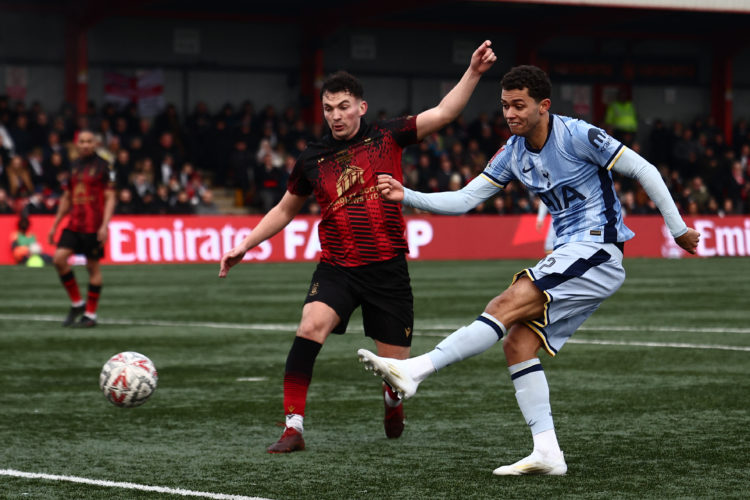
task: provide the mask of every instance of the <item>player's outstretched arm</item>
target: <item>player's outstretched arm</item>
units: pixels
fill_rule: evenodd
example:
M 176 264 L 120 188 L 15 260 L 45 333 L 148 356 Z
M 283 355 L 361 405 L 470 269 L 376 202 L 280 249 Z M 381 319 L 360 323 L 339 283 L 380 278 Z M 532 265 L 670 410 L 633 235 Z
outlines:
M 680 215 L 668 189 L 657 169 L 645 159 L 630 149 L 625 149 L 613 167 L 614 171 L 638 180 L 650 198 L 656 205 L 663 217 L 665 222 L 676 242 L 679 246 L 691 254 L 695 254 L 700 235 L 697 231 L 687 226 Z
M 481 77 L 494 63 L 498 59 L 491 47 L 491 41 L 485 40 L 476 50 L 473 54 L 468 68 L 461 79 L 456 85 L 441 101 L 438 105 L 419 114 L 416 119 L 417 137 L 420 140 L 434 132 L 438 131 L 456 119 L 463 110 Z
M 221 261 L 220 266 L 219 277 L 222 278 L 226 277 L 230 268 L 241 262 L 246 252 L 259 244 L 275 235 L 287 225 L 301 209 L 308 197 L 293 194 L 287 191 L 281 201 L 268 212 L 248 236 L 239 244 L 231 250 L 223 255 Z
M 479 176 L 472 180 L 468 185 L 457 191 L 449 191 L 434 193 L 422 193 L 403 187 L 399 182 L 387 175 L 379 175 L 378 180 L 378 188 L 382 194 L 384 199 L 388 201 L 400 201 L 403 205 L 438 214 L 453 215 L 462 215 L 496 194 L 500 188 L 486 181 L 483 176 Z

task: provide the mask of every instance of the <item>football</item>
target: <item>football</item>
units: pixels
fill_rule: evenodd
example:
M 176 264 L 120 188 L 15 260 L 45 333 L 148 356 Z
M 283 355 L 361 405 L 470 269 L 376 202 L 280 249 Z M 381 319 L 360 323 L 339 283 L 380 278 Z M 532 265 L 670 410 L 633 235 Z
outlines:
M 128 351 L 119 353 L 113 356 L 105 363 L 100 374 L 99 385 L 106 399 L 118 407 L 134 407 L 139 406 L 146 402 L 153 393 L 156 388 L 158 380 L 158 373 L 152 361 L 144 355 L 136 352 Z

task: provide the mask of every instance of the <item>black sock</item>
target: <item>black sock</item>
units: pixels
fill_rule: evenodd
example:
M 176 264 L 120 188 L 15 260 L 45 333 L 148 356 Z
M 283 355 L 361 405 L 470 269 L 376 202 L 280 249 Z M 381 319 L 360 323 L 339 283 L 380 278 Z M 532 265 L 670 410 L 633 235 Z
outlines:
M 322 345 L 316 342 L 296 336 L 287 358 L 284 379 L 284 402 L 285 414 L 296 414 L 304 416 L 307 392 L 312 375 L 314 363 Z

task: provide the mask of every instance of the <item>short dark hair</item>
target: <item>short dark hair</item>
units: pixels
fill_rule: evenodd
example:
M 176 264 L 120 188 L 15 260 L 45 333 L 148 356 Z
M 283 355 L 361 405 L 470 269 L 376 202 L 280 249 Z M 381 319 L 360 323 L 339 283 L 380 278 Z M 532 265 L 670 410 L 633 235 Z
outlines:
M 521 65 L 512 68 L 502 79 L 501 84 L 503 90 L 519 90 L 528 89 L 528 95 L 538 102 L 551 97 L 551 82 L 547 74 L 541 69 L 535 66 L 529 65 Z
M 325 92 L 332 93 L 346 92 L 359 99 L 363 99 L 364 95 L 364 90 L 360 81 L 355 77 L 346 71 L 340 70 L 328 76 L 323 83 L 320 93 L 321 100 Z

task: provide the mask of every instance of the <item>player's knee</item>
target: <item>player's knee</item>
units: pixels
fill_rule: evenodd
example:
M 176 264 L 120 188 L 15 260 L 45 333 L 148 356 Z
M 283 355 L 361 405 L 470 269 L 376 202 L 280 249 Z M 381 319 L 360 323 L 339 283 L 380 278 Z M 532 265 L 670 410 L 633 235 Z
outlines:
M 485 308 L 484 312 L 493 316 L 507 328 L 509 328 L 522 318 L 522 312 L 524 308 L 524 303 L 519 300 L 519 296 L 506 290 L 505 292 L 491 300 Z
M 519 324 L 509 332 L 507 336 L 503 341 L 503 348 L 506 359 L 510 364 L 513 364 L 530 359 L 536 356 L 541 346 L 539 338 L 524 325 Z
M 500 295 L 491 300 L 484 311 L 496 317 L 500 321 L 508 328 L 521 321 L 537 318 L 543 314 L 546 301 L 546 297 L 529 279 L 523 278 L 507 289 Z
M 55 253 L 53 256 L 53 264 L 56 268 L 59 272 L 60 271 L 64 270 L 67 264 L 67 256 L 63 255 L 64 254 Z
M 516 355 L 519 350 L 517 341 L 510 336 L 506 336 L 506 337 L 503 341 L 502 345 L 504 353 L 505 353 L 506 359 L 510 359 Z
M 300 323 L 297 332 L 297 336 L 320 343 L 324 342 L 331 330 L 331 327 L 324 322 L 319 320 L 307 320 Z
M 101 270 L 98 263 L 88 262 L 86 268 L 91 280 L 101 280 Z
M 507 310 L 510 304 L 510 303 L 506 294 L 507 290 L 504 293 L 492 299 L 486 306 L 484 312 L 492 315 L 496 317 L 499 313 L 505 309 Z

